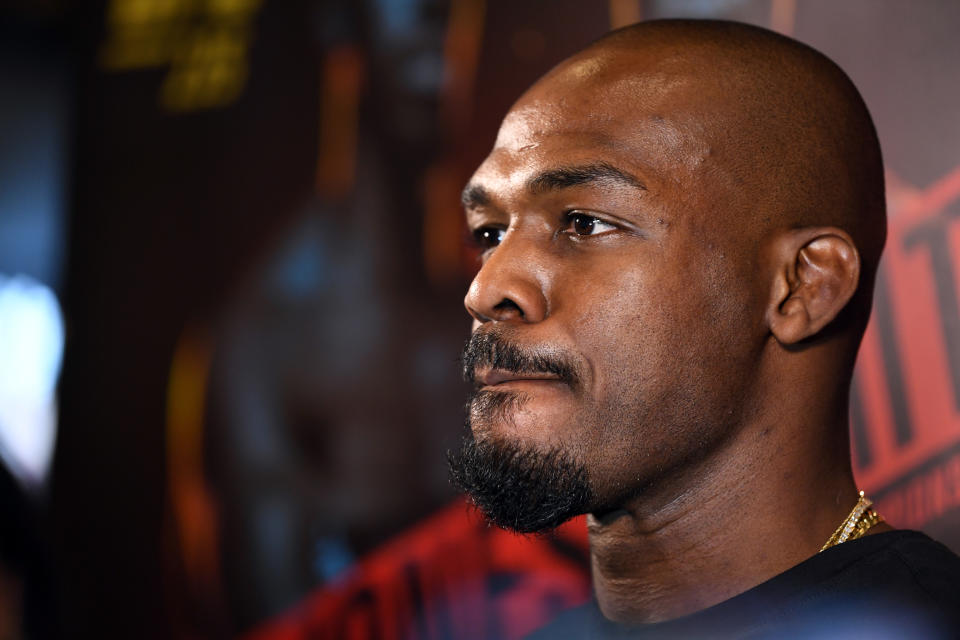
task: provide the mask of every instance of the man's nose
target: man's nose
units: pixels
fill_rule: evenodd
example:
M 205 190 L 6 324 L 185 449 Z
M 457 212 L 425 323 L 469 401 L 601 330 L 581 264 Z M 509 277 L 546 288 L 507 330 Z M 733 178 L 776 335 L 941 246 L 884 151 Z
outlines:
M 541 255 L 535 246 L 536 239 L 525 237 L 517 233 L 508 233 L 499 246 L 495 248 L 470 285 L 464 301 L 466 309 L 477 322 L 484 323 L 492 321 L 526 323 L 541 322 L 548 314 L 548 304 L 544 290 L 545 268 Z

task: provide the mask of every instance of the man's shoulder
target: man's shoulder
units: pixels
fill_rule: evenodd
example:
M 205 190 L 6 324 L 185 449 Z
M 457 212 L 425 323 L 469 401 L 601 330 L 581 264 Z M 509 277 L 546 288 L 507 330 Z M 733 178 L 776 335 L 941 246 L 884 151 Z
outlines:
M 851 562 L 844 570 L 837 573 L 836 582 L 850 591 L 860 589 L 870 593 L 890 593 L 899 597 L 909 596 L 932 605 L 939 603 L 953 607 L 960 614 L 960 558 L 944 545 L 917 531 L 897 530 L 863 539 L 858 546 L 850 542 Z M 842 546 L 837 548 L 838 552 L 843 550 Z
M 951 576 L 955 582 L 960 578 L 957 572 L 960 567 L 960 557 L 945 545 L 931 538 L 922 532 L 909 530 L 897 530 L 887 533 L 892 538 L 887 548 L 889 552 L 895 555 L 904 565 L 917 572 L 917 580 L 924 581 L 928 576 L 928 572 L 937 575 L 943 574 Z
M 594 603 L 565 613 L 532 638 L 586 638 L 751 637 L 842 637 L 837 632 L 878 632 L 884 637 L 899 637 L 897 631 L 909 632 L 908 637 L 929 638 L 952 637 L 956 629 L 960 629 L 960 557 L 919 531 L 895 530 L 848 542 L 816 555 L 791 569 L 746 592 L 705 610 L 666 623 L 622 627 L 605 622 Z
M 953 625 L 960 625 L 960 557 L 941 543 L 918 531 L 900 530 L 877 535 L 873 541 L 877 549 L 866 554 L 846 571 L 838 574 L 837 583 L 845 597 L 904 611 L 912 611 L 925 617 L 942 619 Z M 862 592 L 864 597 L 857 599 L 858 592 Z
M 783 621 L 790 621 L 791 637 L 839 637 L 832 633 L 840 629 L 864 632 L 869 636 L 889 637 L 952 638 L 960 626 L 960 558 L 942 544 L 917 531 L 896 530 L 870 536 L 835 547 L 817 555 L 787 573 L 796 573 L 799 579 L 794 581 L 795 593 L 783 599 L 783 606 L 771 608 L 777 617 L 766 617 L 763 631 L 774 629 Z

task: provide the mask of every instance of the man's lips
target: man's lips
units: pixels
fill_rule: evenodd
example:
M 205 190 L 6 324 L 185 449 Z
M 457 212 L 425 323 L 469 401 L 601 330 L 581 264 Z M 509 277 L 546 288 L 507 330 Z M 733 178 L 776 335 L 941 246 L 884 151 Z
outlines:
M 482 369 L 477 371 L 474 378 L 479 386 L 494 386 L 514 382 L 546 382 L 553 383 L 562 382 L 560 377 L 553 374 L 542 372 L 527 373 L 515 372 L 499 369 Z

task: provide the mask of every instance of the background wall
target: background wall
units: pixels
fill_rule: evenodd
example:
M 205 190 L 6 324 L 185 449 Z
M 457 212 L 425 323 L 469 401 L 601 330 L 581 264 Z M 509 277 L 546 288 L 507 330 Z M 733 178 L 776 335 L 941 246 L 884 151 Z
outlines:
M 960 193 L 960 5 L 946 0 L 905 3 L 894 0 L 612 0 L 608 2 L 468 0 L 118 0 L 80 2 L 5 2 L 0 9 L 0 451 L 3 509 L 0 566 L 0 631 L 25 627 L 30 633 L 140 637 L 230 637 L 253 629 L 276 638 L 278 619 L 291 634 L 349 619 L 355 630 L 384 617 L 377 591 L 356 587 L 379 569 L 386 577 L 451 559 L 432 551 L 445 539 L 454 550 L 477 534 L 451 504 L 442 456 L 458 440 L 466 391 L 457 379 L 456 358 L 469 327 L 461 299 L 476 263 L 464 244 L 458 191 L 491 146 L 498 123 L 518 93 L 554 64 L 612 28 L 644 18 L 687 16 L 735 19 L 768 26 L 807 42 L 837 61 L 858 85 L 876 120 L 887 166 L 890 231 L 872 319 L 855 376 L 851 423 L 858 480 L 895 526 L 921 528 L 960 551 L 960 291 L 958 284 Z M 504 638 L 520 632 L 508 622 L 533 607 L 533 600 L 512 600 L 523 584 L 562 583 L 555 609 L 584 597 L 582 542 L 572 530 L 520 569 L 512 559 L 475 568 L 497 599 Z M 414 546 L 420 563 L 391 565 Z M 314 618 L 281 616 L 297 603 Z M 514 549 L 495 536 L 482 549 Z M 409 636 L 442 637 L 429 624 Z M 514 581 L 491 583 L 491 566 Z

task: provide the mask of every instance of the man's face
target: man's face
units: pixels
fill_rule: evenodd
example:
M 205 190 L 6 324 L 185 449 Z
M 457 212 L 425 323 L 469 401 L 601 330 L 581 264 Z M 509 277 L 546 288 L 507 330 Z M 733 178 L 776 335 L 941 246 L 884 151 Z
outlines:
M 654 61 L 632 60 L 629 73 L 618 59 L 599 53 L 568 63 L 532 88 L 507 115 L 492 152 L 472 177 L 464 193 L 468 225 L 484 249 L 481 267 L 464 301 L 473 319 L 474 343 L 485 345 L 465 361 L 478 389 L 467 416 L 476 441 L 493 447 L 557 457 L 585 472 L 591 490 L 587 511 L 613 510 L 650 483 L 714 450 L 736 420 L 758 344 L 760 293 L 748 277 L 752 263 L 733 209 L 746 203 L 726 171 L 723 137 L 716 134 L 709 93 L 691 76 Z M 517 351 L 521 360 L 497 357 L 497 349 Z

